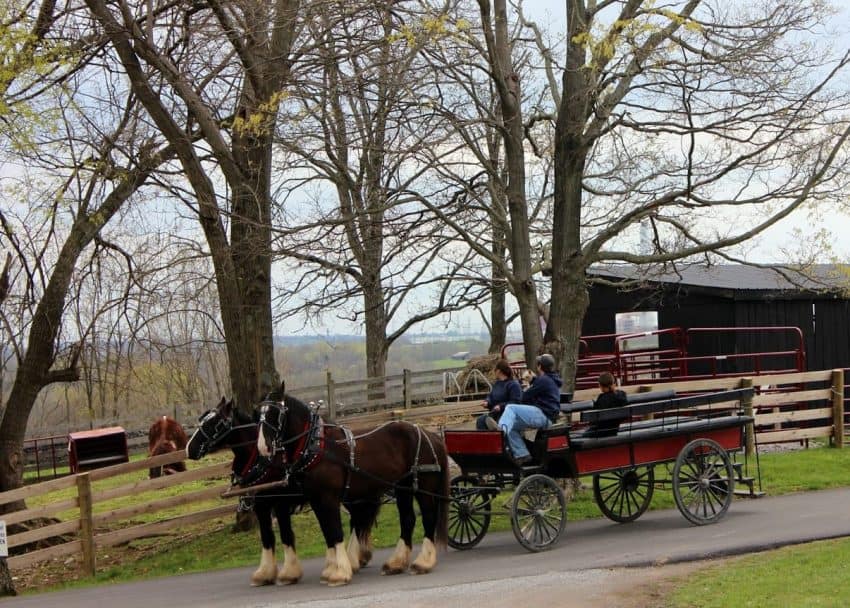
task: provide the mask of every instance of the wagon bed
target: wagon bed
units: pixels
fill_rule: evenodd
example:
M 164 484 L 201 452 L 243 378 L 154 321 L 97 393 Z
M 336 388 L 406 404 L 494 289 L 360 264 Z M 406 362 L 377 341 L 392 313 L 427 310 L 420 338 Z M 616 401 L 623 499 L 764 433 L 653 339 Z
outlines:
M 445 440 L 449 455 L 460 467 L 463 474 L 453 480 L 449 544 L 460 549 L 471 548 L 482 539 L 489 525 L 492 501 L 502 488 L 515 487 L 511 510 L 512 526 L 520 544 L 535 552 L 555 544 L 564 527 L 566 501 L 557 480 L 593 474 L 594 496 L 604 515 L 622 524 L 636 519 L 648 508 L 655 486 L 670 483 L 677 506 L 687 519 L 698 526 L 722 519 L 731 503 L 736 475 L 741 475 L 728 456 L 744 447 L 744 429 L 753 419 L 740 413 L 740 400 L 752 397 L 753 388 L 686 397 L 673 397 L 606 410 L 590 410 L 587 402 L 564 406 L 566 413 L 581 411 L 581 421 L 591 423 L 617 419 L 624 420 L 615 436 L 590 437 L 567 422 L 537 431 L 533 439 L 526 439 L 532 458 L 531 465 L 518 468 L 510 457 L 504 436 L 500 431 L 445 430 Z M 655 466 L 673 463 L 670 479 L 655 480 Z

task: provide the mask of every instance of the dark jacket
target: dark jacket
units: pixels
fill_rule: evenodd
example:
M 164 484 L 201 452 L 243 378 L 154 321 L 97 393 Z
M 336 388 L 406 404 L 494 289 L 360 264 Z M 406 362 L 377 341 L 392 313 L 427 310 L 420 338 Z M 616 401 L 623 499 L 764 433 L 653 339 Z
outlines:
M 628 405 L 628 400 L 626 394 L 621 390 L 615 390 L 613 391 L 600 393 L 594 402 L 594 409 L 598 410 L 624 407 Z M 625 419 L 613 419 L 599 422 L 595 424 L 591 424 L 585 431 L 585 436 L 603 437 L 616 435 L 620 424 Z
M 510 403 L 520 403 L 522 396 L 522 390 L 518 380 L 512 379 L 500 380 L 494 383 L 490 392 L 486 399 L 488 410 L 492 411 L 495 406 L 499 406 L 499 413 L 503 412 L 505 404 Z
M 557 372 L 547 372 L 534 378 L 529 386 L 522 395 L 522 403 L 536 406 L 541 409 L 550 421 L 554 422 L 560 414 L 560 391 L 563 381 Z

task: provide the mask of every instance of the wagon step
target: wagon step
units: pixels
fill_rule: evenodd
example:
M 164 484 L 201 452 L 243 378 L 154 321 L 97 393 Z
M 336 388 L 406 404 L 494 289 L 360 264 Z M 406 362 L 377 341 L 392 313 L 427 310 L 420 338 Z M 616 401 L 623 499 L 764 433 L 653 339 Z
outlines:
M 734 489 L 733 492 L 734 495 L 748 498 L 760 498 L 765 496 L 765 492 L 761 491 L 757 491 L 752 488 L 747 489 Z
M 746 486 L 746 489 L 733 489 L 733 495 L 751 498 L 758 498 L 764 496 L 765 492 L 755 490 L 755 479 L 749 476 L 745 477 L 743 473 L 743 463 L 739 462 L 733 462 L 732 465 L 735 472 L 735 479 L 736 485 L 741 485 Z

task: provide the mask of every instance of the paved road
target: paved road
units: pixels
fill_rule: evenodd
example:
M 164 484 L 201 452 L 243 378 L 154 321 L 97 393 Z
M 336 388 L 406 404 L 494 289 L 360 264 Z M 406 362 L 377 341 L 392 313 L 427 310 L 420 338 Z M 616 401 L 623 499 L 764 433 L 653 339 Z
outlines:
M 253 567 L 2 600 L 0 608 L 27 607 L 96 608 L 100 607 L 145 608 L 157 607 L 268 608 L 279 606 L 307 605 L 313 608 L 341 606 L 413 605 L 487 605 L 473 599 L 482 588 L 498 595 L 498 590 L 515 591 L 547 581 L 561 583 L 597 577 L 607 568 L 647 566 L 738 554 L 819 539 L 850 536 L 850 488 L 749 500 L 736 500 L 723 520 L 717 524 L 701 527 L 690 526 L 676 509 L 648 513 L 632 524 L 621 525 L 605 520 L 569 522 L 558 546 L 548 552 L 531 554 L 522 549 L 510 533 L 493 533 L 472 551 L 443 553 L 435 571 L 429 575 L 381 577 L 379 565 L 389 556 L 389 550 L 378 551 L 371 565 L 356 575 L 351 585 L 329 589 L 318 582 L 324 559 L 306 560 L 304 580 L 296 586 L 251 588 L 248 581 Z

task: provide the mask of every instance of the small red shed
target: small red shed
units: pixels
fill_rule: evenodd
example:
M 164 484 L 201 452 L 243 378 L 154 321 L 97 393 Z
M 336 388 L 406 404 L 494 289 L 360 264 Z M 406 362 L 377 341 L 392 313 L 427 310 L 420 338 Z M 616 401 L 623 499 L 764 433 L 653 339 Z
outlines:
M 99 429 L 69 433 L 68 438 L 69 463 L 71 473 L 75 473 L 129 461 L 127 437 L 124 427 L 117 426 Z

